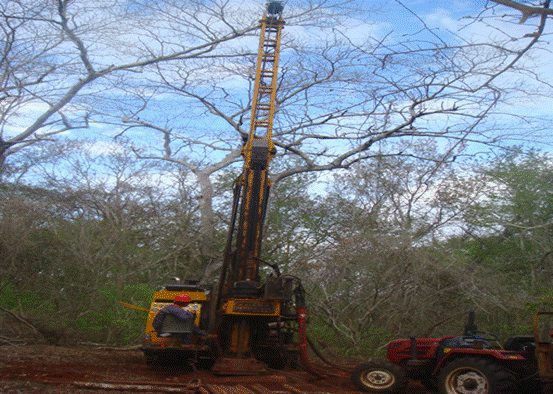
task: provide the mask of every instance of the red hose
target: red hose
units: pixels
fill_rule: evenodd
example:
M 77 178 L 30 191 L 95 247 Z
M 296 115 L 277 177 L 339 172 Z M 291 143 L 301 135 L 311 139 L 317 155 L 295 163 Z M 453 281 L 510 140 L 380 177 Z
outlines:
M 298 328 L 298 338 L 300 350 L 300 357 L 302 364 L 306 370 L 315 375 L 321 378 L 321 374 L 317 372 L 311 363 L 308 356 L 307 350 L 308 346 L 307 344 L 306 323 L 306 307 L 298 307 L 296 310 L 297 314 Z

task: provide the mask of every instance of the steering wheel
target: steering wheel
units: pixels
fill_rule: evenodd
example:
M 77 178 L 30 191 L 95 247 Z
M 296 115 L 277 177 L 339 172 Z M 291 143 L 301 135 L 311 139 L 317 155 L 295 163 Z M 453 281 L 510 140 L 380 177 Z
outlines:
M 462 337 L 466 338 L 481 339 L 481 340 L 486 341 L 498 341 L 499 337 L 498 335 L 491 333 L 483 331 L 472 331 L 468 333 L 470 334 Z
M 472 331 L 467 335 L 459 337 L 462 342 L 472 345 L 475 340 L 482 340 L 484 348 L 491 348 L 491 342 L 498 342 L 499 336 L 495 334 L 483 331 Z

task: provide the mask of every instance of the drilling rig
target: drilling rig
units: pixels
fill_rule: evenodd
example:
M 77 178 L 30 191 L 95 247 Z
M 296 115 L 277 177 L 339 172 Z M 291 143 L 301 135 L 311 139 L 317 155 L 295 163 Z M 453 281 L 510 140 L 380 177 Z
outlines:
M 216 331 L 224 352 L 213 367 L 213 372 L 230 373 L 253 373 L 264 370 L 264 363 L 274 366 L 285 364 L 293 360 L 299 354 L 292 341 L 293 334 L 291 323 L 296 320 L 295 307 L 303 303 L 301 284 L 297 278 L 280 274 L 278 266 L 265 263 L 260 257 L 263 229 L 271 181 L 268 176 L 270 162 L 277 152 L 272 139 L 272 131 L 276 97 L 278 64 L 282 29 L 284 24 L 282 17 L 283 4 L 276 2 L 269 2 L 265 16 L 261 21 L 261 28 L 249 134 L 242 150 L 244 168 L 234 187 L 234 199 L 230 231 L 214 309 L 218 316 L 214 319 L 218 324 Z M 267 265 L 273 271 L 269 274 L 260 272 L 260 265 Z
M 282 274 L 277 265 L 267 263 L 260 257 L 264 222 L 266 214 L 271 181 L 268 175 L 270 163 L 277 151 L 272 138 L 277 86 L 277 77 L 281 38 L 284 21 L 282 16 L 283 6 L 280 1 L 270 1 L 261 22 L 254 91 L 252 96 L 250 128 L 241 152 L 244 162 L 243 170 L 233 187 L 234 194 L 229 233 L 219 280 L 207 296 L 207 290 L 194 283 L 176 283 L 168 285 L 163 291 L 155 293 L 148 319 L 143 350 L 150 361 L 168 351 L 193 353 L 194 357 L 202 357 L 213 361 L 212 369 L 214 373 L 230 375 L 250 375 L 265 371 L 267 365 L 273 368 L 282 368 L 294 364 L 305 351 L 305 307 L 303 289 L 297 277 Z M 188 307 L 196 312 L 196 323 L 215 337 L 206 344 L 195 341 L 190 345 L 180 346 L 169 338 L 159 337 L 150 325 L 157 311 L 169 303 L 176 294 L 188 294 L 194 302 Z M 294 339 L 297 331 L 300 339 L 299 343 Z

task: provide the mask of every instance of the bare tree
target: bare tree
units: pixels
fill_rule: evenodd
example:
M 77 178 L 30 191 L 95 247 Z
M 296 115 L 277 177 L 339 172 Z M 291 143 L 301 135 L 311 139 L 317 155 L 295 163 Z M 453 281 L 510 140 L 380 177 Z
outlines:
M 508 34 L 485 41 L 472 41 L 460 34 L 447 38 L 439 35 L 420 18 L 416 31 L 399 41 L 395 32 L 370 36 L 352 35 L 349 30 L 354 22 L 370 32 L 371 24 L 344 12 L 338 22 L 330 5 L 324 14 L 319 8 L 316 21 L 321 25 L 296 27 L 290 22 L 285 30 L 278 93 L 278 107 L 273 134 L 281 160 L 294 160 L 295 165 L 273 174 L 276 181 L 297 173 L 349 168 L 355 163 L 381 155 L 409 155 L 440 164 L 458 158 L 466 146 L 475 145 L 484 150 L 525 139 L 523 129 L 509 131 L 515 121 L 533 122 L 529 117 L 522 119 L 515 111 L 511 116 L 507 112 L 512 100 L 525 93 L 517 81 L 511 86 L 509 76 L 525 74 L 534 85 L 540 82 L 537 74 L 518 66 L 523 56 L 540 43 L 536 37 L 521 38 L 526 43 L 514 42 Z M 157 103 L 137 95 L 134 110 L 122 120 L 123 133 L 130 134 L 149 129 L 158 145 L 141 151 L 141 157 L 163 159 L 184 165 L 195 174 L 201 189 L 203 227 L 207 238 L 213 232 L 211 183 L 219 170 L 240 161 L 241 138 L 247 134 L 250 97 L 245 96 L 252 81 L 254 54 L 244 57 L 219 57 L 195 63 L 193 67 L 175 69 L 158 67 L 151 81 L 157 81 L 156 93 L 161 91 L 172 98 Z M 416 141 L 423 138 L 434 139 L 440 148 L 439 152 L 424 156 L 415 151 Z M 186 107 L 179 119 L 164 114 L 162 105 Z M 474 20 L 464 28 L 484 28 L 484 24 Z M 401 3 L 395 2 L 407 15 L 413 12 Z M 361 14 L 369 21 L 371 13 Z
M 468 309 L 477 309 L 483 312 L 478 322 L 484 327 L 491 325 L 497 334 L 505 335 L 531 319 L 524 305 L 536 303 L 534 293 L 548 292 L 550 248 L 550 200 L 544 195 L 537 197 L 551 177 L 546 157 L 537 155 L 516 169 L 509 157 L 502 157 L 496 161 L 502 176 L 508 175 L 520 190 L 508 190 L 496 179 L 471 178 L 472 173 L 451 165 L 436 167 L 436 163 L 405 157 L 384 157 L 356 164 L 351 171 L 340 174 L 324 200 L 317 204 L 325 219 L 324 226 L 312 230 L 306 238 L 311 244 L 310 255 L 300 249 L 292 255 L 302 262 L 292 268 L 295 275 L 302 277 L 309 296 L 311 314 L 318 333 L 332 339 L 328 345 L 345 348 L 352 354 L 374 354 L 386 340 L 413 335 L 430 336 L 450 335 L 462 330 Z M 472 227 L 472 237 L 455 230 L 457 226 Z M 499 215 L 503 221 L 509 216 L 518 224 L 505 226 L 496 219 Z M 530 277 L 540 280 L 541 286 L 527 290 Z M 517 194 L 517 203 L 512 203 L 512 194 Z M 513 216 L 512 209 L 524 214 Z M 429 150 L 429 143 L 418 149 Z M 484 234 L 479 240 L 476 232 Z M 536 225 L 536 219 L 541 221 L 541 226 Z M 440 233 L 440 227 L 447 229 Z
M 20 0 L 4 2 L 0 7 L 2 54 L 0 60 L 0 170 L 4 171 L 7 158 L 25 147 L 69 131 L 90 127 L 92 121 L 90 108 L 96 105 L 113 106 L 122 96 L 114 92 L 113 86 L 129 87 L 137 83 L 132 77 L 159 63 L 176 62 L 181 66 L 188 60 L 224 56 L 224 51 L 217 49 L 219 44 L 247 34 L 256 28 L 256 19 L 237 21 L 226 18 L 226 2 L 186 2 L 180 6 L 170 1 L 158 2 L 151 6 L 140 2 L 112 0 L 106 2 L 55 0 Z
M 543 3 L 543 7 L 532 6 L 518 2 L 510 0 L 492 0 L 493 2 L 521 11 L 522 15 L 520 23 L 524 23 L 529 17 L 541 15 L 543 19 L 544 18 L 550 15 L 553 15 L 553 11 L 549 7 L 551 1 L 547 0 Z
M 213 232 L 211 175 L 238 159 L 239 150 L 225 146 L 221 149 L 212 143 L 219 138 L 211 133 L 209 142 L 193 131 L 189 141 L 181 141 L 197 154 L 199 149 L 228 150 L 223 161 L 206 165 L 201 159 L 190 160 L 171 154 L 169 121 L 177 120 L 180 128 L 198 114 L 177 108 L 182 101 L 169 97 L 169 106 L 159 98 L 171 93 L 172 88 L 168 80 L 188 89 L 190 84 L 201 88 L 209 85 L 228 64 L 240 61 L 255 51 L 255 47 L 241 43 L 256 29 L 264 5 L 219 0 L 174 2 L 169 0 L 152 3 L 113 0 L 100 3 L 84 0 L 28 1 L 11 1 L 0 7 L 4 40 L 1 62 L 0 95 L 0 174 L 6 170 L 6 160 L 23 149 L 39 142 L 50 141 L 61 134 L 72 135 L 75 130 L 88 128 L 94 131 L 93 140 L 122 134 L 128 125 L 152 128 L 163 133 L 166 156 L 194 171 L 201 186 L 202 229 L 205 235 L 206 254 L 212 254 Z M 324 23 L 329 24 L 334 18 L 321 1 L 299 9 L 289 18 L 297 23 L 312 23 L 306 19 L 319 15 L 325 16 Z M 145 144 L 140 135 L 134 134 L 140 144 Z M 350 3 L 346 1 L 334 1 L 335 5 Z M 196 146 L 200 141 L 205 147 Z M 139 115 L 148 121 L 139 120 Z M 180 156 L 182 147 L 177 148 Z
M 176 2 L 169 0 L 150 2 L 101 2 L 56 0 L 54 8 L 50 2 L 11 2 L 2 8 L 6 47 L 3 66 L 1 162 L 26 146 L 75 129 L 94 126 L 97 136 L 133 139 L 138 158 L 161 159 L 182 165 L 194 174 L 200 187 L 201 222 L 206 258 L 215 263 L 218 253 L 214 249 L 213 184 L 221 170 L 240 162 L 241 137 L 247 134 L 251 85 L 257 41 L 253 36 L 264 5 L 222 0 Z M 413 148 L 418 138 L 436 139 L 440 153 L 422 157 L 438 164 L 456 159 L 469 143 L 487 149 L 527 137 L 523 129 L 511 130 L 514 121 L 532 130 L 532 118 L 508 113 L 513 100 L 524 94 L 520 77 L 531 87 L 543 83 L 542 76 L 521 63 L 521 59 L 540 44 L 539 37 L 520 37 L 515 41 L 507 33 L 485 40 L 471 40 L 468 29 L 488 29 L 490 19 L 480 18 L 466 24 L 464 30 L 443 36 L 400 1 L 368 7 L 349 0 L 319 0 L 285 9 L 286 26 L 283 46 L 274 137 L 281 160 L 294 160 L 295 164 L 273 175 L 275 181 L 303 172 L 350 168 L 353 164 L 380 155 L 418 155 Z M 371 21 L 376 12 L 401 12 L 418 23 L 406 31 L 378 30 Z M 497 19 L 488 9 L 486 16 Z

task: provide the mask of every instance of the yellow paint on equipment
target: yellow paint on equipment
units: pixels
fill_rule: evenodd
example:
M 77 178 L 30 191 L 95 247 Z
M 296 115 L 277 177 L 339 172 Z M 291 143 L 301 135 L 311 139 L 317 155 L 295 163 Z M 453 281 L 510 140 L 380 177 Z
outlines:
M 139 310 L 147 312 L 149 312 L 149 310 L 141 307 L 126 303 L 122 301 L 119 301 L 122 305 L 128 308 L 136 309 Z
M 223 307 L 225 314 L 230 315 L 255 316 L 280 316 L 280 302 L 275 300 L 255 299 L 230 299 L 225 303 Z
M 159 338 L 153 328 L 152 323 L 157 313 L 165 306 L 173 303 L 174 298 L 178 295 L 185 294 L 189 296 L 192 301 L 185 309 L 196 312 L 196 317 L 195 324 L 199 326 L 201 311 L 201 307 L 200 303 L 206 302 L 207 298 L 206 293 L 199 291 L 175 291 L 163 290 L 154 293 L 152 303 L 149 312 L 146 325 L 145 334 L 149 335 L 149 345 L 159 345 L 171 342 L 171 338 Z

